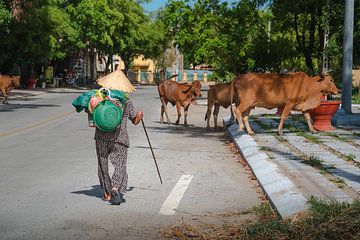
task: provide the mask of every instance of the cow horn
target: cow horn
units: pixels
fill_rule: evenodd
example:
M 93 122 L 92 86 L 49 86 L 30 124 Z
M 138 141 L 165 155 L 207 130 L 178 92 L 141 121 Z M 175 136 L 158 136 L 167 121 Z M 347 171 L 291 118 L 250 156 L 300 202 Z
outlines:
M 327 75 L 331 72 L 335 70 L 333 69 L 329 69 L 327 70 L 322 72 L 321 74 L 323 75 Z

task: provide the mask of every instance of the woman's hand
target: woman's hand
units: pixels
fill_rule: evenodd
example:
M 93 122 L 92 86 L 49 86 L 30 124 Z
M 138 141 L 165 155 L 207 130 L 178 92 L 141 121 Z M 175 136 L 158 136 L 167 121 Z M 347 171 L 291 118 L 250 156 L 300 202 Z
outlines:
M 132 123 L 135 125 L 139 124 L 143 116 L 143 112 L 141 111 L 137 111 L 136 117 L 132 119 Z

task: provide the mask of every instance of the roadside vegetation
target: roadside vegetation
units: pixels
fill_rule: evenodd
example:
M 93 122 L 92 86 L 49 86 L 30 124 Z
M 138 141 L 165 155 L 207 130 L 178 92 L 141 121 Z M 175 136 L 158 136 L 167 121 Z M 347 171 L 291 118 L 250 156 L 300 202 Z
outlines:
M 311 197 L 308 202 L 309 206 L 308 211 L 296 215 L 288 219 L 281 219 L 272 211 L 269 205 L 265 204 L 251 210 L 257 215 L 257 221 L 242 222 L 238 224 L 227 224 L 220 226 L 216 226 L 192 225 L 183 221 L 178 224 L 171 226 L 163 232 L 164 236 L 173 239 L 256 239 L 260 240 L 275 239 L 337 239 L 341 240 L 356 239 L 360 239 L 360 201 L 356 200 L 352 204 L 335 202 L 327 202 Z

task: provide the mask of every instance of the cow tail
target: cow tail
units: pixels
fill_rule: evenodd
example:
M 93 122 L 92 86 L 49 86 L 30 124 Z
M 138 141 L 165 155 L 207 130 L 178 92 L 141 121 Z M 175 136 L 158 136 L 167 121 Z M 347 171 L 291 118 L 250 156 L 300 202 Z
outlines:
M 206 121 L 208 117 L 207 110 L 206 112 L 204 121 Z

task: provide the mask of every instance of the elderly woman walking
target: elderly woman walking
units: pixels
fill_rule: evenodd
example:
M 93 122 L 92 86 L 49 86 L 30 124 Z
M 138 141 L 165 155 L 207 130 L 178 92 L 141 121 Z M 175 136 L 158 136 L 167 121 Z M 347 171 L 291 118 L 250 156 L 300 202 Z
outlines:
M 127 119 L 131 120 L 134 125 L 136 125 L 140 122 L 143 115 L 142 111 L 135 112 L 134 107 L 131 101 L 127 99 L 124 104 L 123 114 L 121 123 L 114 132 L 103 132 L 97 127 L 95 131 L 96 150 L 98 161 L 98 174 L 101 187 L 104 191 L 103 201 L 109 201 L 113 204 L 118 205 L 124 201 L 123 196 L 126 192 L 128 181 L 127 166 L 127 151 L 129 147 L 129 139 L 127 129 Z M 108 165 L 109 160 L 114 167 L 114 172 L 110 180 Z
M 98 175 L 101 187 L 104 192 L 103 201 L 109 201 L 114 205 L 119 205 L 125 201 L 123 196 L 126 193 L 128 181 L 127 166 L 127 151 L 129 147 L 129 138 L 127 130 L 127 118 L 135 125 L 139 124 L 143 116 L 141 111 L 135 111 L 132 103 L 128 96 L 123 105 L 123 113 L 121 122 L 114 132 L 105 132 L 96 127 L 94 139 L 96 144 L 96 150 L 98 161 Z M 118 68 L 116 71 L 100 79 L 98 83 L 104 87 L 110 89 L 120 90 L 126 93 L 129 93 L 135 90 L 123 72 Z M 114 172 L 111 179 L 109 175 L 108 164 L 109 160 L 114 167 Z

